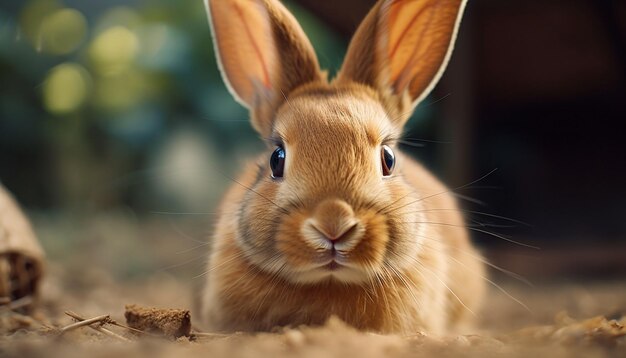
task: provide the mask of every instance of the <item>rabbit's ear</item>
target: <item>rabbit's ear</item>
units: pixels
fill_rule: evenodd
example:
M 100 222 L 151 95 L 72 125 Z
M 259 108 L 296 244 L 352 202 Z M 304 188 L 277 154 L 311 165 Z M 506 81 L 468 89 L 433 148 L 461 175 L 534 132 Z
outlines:
M 270 135 L 273 113 L 291 91 L 300 85 L 322 79 L 314 49 L 296 20 L 278 0 L 204 0 L 206 5 L 213 36 L 215 51 L 224 80 L 235 99 L 250 110 L 254 127 L 264 135 Z
M 443 73 L 451 53 L 466 0 L 380 0 L 370 12 L 357 31 L 349 47 L 343 67 L 338 77 L 337 82 L 348 81 L 363 83 L 375 88 L 392 104 L 394 112 L 403 113 L 414 108 L 422 99 L 428 95 Z M 409 116 L 400 116 L 403 122 Z

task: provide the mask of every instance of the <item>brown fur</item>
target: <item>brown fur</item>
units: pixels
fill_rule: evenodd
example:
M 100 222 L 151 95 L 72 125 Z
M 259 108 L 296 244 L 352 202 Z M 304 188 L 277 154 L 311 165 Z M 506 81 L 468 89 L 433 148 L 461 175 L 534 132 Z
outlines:
M 285 79 L 314 70 L 320 75 L 289 90 L 264 120 L 254 122 L 261 133 L 270 137 L 270 148 L 245 170 L 227 194 L 221 207 L 208 268 L 203 310 L 212 328 L 223 330 L 268 330 L 280 325 L 321 324 L 333 314 L 357 328 L 383 332 L 412 332 L 422 329 L 441 333 L 468 323 L 482 296 L 484 270 L 478 255 L 472 246 L 456 203 L 445 187 L 420 165 L 397 152 L 396 170 L 389 178 L 382 175 L 380 149 L 382 145 L 393 146 L 408 115 L 404 111 L 414 105 L 421 93 L 401 92 L 375 79 L 383 69 L 368 62 L 379 52 L 364 43 L 385 35 L 378 27 L 379 9 L 389 1 L 380 1 L 355 36 L 340 76 L 332 83 L 325 82 L 315 62 L 303 63 L 288 57 L 305 58 L 308 47 L 286 46 L 297 52 L 285 51 L 282 62 L 299 65 L 285 68 L 282 76 L 269 87 L 270 92 L 282 91 Z M 267 163 L 275 140 L 287 152 L 284 178 L 272 179 Z M 283 35 L 273 37 L 277 45 L 266 51 L 274 51 L 288 43 L 301 43 L 303 35 L 296 22 L 290 22 L 290 29 L 281 26 Z M 275 0 L 265 0 L 273 24 L 289 17 Z M 335 270 L 324 265 L 335 252 L 342 267 Z M 250 106 L 253 114 L 266 105 Z M 434 80 L 442 70 L 438 69 L 430 75 Z

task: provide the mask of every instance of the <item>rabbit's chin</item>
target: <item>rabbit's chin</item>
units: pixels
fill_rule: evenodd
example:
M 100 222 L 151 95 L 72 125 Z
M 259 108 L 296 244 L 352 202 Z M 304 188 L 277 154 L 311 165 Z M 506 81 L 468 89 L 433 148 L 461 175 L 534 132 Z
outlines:
M 361 269 L 340 264 L 332 261 L 331 263 L 305 270 L 301 270 L 293 271 L 288 274 L 288 278 L 291 282 L 299 284 L 316 284 L 321 283 L 336 282 L 344 284 L 361 284 L 369 282 L 370 278 L 367 272 Z

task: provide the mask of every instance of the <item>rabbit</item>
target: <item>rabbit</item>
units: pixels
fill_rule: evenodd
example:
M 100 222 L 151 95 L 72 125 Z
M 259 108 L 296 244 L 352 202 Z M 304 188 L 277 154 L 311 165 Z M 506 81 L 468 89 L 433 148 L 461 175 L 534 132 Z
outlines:
M 267 150 L 246 166 L 222 199 L 212 241 L 201 304 L 203 316 L 209 328 L 221 331 L 268 331 L 281 326 L 322 325 L 333 315 L 359 330 L 386 333 L 428 332 L 442 334 L 470 328 L 484 295 L 485 269 L 479 251 L 471 244 L 463 217 L 451 192 L 420 164 L 398 151 L 396 142 L 416 105 L 429 93 L 440 78 L 449 59 L 466 2 L 462 0 L 378 0 L 351 40 L 341 69 L 331 82 L 320 68 L 312 46 L 293 15 L 277 0 L 205 0 L 216 56 L 224 81 L 235 100 L 249 109 L 251 125 L 267 141 Z

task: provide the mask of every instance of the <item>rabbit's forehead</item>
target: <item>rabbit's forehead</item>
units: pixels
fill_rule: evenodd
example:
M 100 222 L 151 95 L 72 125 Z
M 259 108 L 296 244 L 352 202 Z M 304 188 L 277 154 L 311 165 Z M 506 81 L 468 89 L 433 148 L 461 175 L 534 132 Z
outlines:
M 287 145 L 302 146 L 313 141 L 318 142 L 322 141 L 331 142 L 340 141 L 345 143 L 347 141 L 369 146 L 377 146 L 388 137 L 395 136 L 394 130 L 384 109 L 377 101 L 364 97 L 358 97 L 347 94 L 325 95 L 305 95 L 297 97 L 288 101 L 277 115 L 274 127 L 275 135 L 284 141 Z

